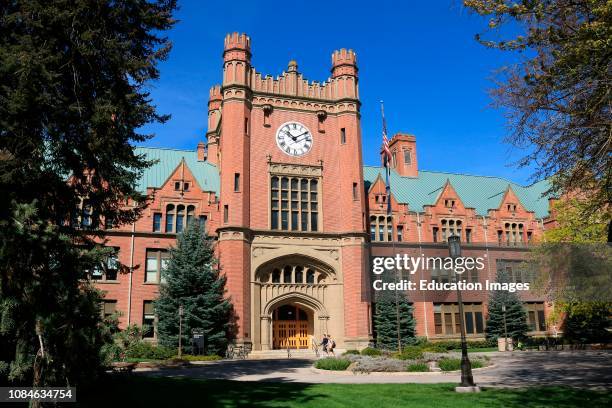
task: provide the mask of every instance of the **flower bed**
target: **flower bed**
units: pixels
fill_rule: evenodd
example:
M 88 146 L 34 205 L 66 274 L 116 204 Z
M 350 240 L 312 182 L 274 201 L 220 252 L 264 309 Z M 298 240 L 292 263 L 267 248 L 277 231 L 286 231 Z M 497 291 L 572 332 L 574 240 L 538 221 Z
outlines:
M 341 371 L 349 370 L 355 373 L 390 372 L 427 372 L 431 371 L 431 367 L 438 367 L 442 371 L 454 371 L 460 369 L 460 359 L 456 353 L 435 353 L 423 352 L 419 349 L 407 349 L 400 353 L 381 353 L 381 355 L 365 355 L 349 353 L 345 353 L 341 358 L 330 357 L 319 360 L 315 363 L 315 367 L 319 369 Z M 472 368 L 480 368 L 488 365 L 489 358 L 485 357 L 471 357 Z

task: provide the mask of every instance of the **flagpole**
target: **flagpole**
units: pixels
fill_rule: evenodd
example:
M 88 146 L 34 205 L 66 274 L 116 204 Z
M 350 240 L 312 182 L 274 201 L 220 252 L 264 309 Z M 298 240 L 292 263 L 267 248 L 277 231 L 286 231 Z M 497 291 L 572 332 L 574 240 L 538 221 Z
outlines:
M 392 157 L 389 149 L 385 117 L 384 116 L 384 101 L 380 100 L 381 108 L 381 112 L 383 132 L 384 164 L 386 175 L 387 214 L 387 218 L 391 216 L 391 233 L 392 253 L 392 257 L 395 258 L 395 252 L 394 222 L 392 213 L 391 200 L 390 172 L 392 161 Z M 401 329 L 400 324 L 401 320 L 399 306 L 398 292 L 396 289 L 395 294 L 396 320 L 396 328 L 398 352 L 402 353 L 401 334 Z M 398 271 L 395 267 L 395 282 L 397 285 L 398 279 Z

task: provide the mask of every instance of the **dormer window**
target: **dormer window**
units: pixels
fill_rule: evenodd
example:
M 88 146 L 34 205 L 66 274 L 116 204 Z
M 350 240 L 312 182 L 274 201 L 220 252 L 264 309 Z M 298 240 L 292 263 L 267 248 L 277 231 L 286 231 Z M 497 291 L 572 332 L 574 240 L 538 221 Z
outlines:
M 183 187 L 184 191 L 189 191 L 190 185 L 190 183 L 189 182 L 185 182 L 184 184 L 183 182 Z
M 512 203 L 508 204 L 507 205 L 507 210 L 510 212 L 516 212 L 517 205 Z
M 176 191 L 180 191 L 181 189 L 181 182 L 178 181 L 174 183 L 174 190 Z
M 453 199 L 445 199 L 445 207 L 450 208 L 455 208 L 455 200 Z

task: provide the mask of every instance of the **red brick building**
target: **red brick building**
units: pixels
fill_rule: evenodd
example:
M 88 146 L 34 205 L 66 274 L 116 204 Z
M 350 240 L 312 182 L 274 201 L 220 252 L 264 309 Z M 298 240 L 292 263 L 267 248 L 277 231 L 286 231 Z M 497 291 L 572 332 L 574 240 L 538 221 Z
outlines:
M 311 335 L 332 334 L 341 348 L 364 348 L 372 339 L 371 257 L 398 254 L 426 254 L 447 256 L 446 238 L 452 234 L 461 235 L 465 254 L 486 255 L 488 265 L 482 272 L 465 275 L 471 281 L 493 280 L 499 267 L 508 270 L 516 281 L 528 279 L 518 266 L 529 245 L 540 237 L 548 211 L 548 201 L 541 197 L 547 187 L 544 182 L 525 187 L 500 178 L 419 171 L 415 136 L 396 134 L 389 144 L 393 156 L 392 185 L 392 215 L 387 215 L 384 169 L 363 165 L 357 59 L 353 51 L 343 49 L 332 53 L 331 76 L 323 83 L 307 81 L 293 60 L 277 79 L 257 72 L 251 64 L 251 46 L 249 36 L 235 33 L 225 37 L 221 85 L 211 88 L 208 109 L 207 144 L 199 143 L 195 150 L 139 148 L 148 158 L 159 160 L 140 180 L 139 188 L 149 194 L 153 201 L 136 224 L 107 229 L 108 245 L 116 248 L 118 260 L 132 272 L 118 275 L 113 261 L 92 276 L 106 293 L 105 312 L 121 311 L 121 324 L 155 324 L 151 301 L 156 298 L 168 247 L 174 244 L 176 236 L 190 221 L 197 220 L 216 241 L 222 270 L 227 276 L 227 290 L 235 307 L 239 324 L 238 341 L 251 341 L 255 350 L 289 347 L 308 347 Z M 455 294 L 442 292 L 434 299 L 413 299 L 418 334 L 432 338 L 459 337 Z M 468 336 L 483 337 L 487 292 L 465 294 Z M 523 293 L 534 334 L 546 331 L 544 302 Z M 450 278 L 439 271 L 419 271 L 418 275 L 443 281 Z

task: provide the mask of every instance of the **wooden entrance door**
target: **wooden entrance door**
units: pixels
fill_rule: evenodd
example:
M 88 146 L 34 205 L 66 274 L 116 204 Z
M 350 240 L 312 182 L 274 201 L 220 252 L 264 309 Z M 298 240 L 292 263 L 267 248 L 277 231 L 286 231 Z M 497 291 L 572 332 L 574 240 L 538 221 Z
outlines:
M 310 340 L 308 314 L 302 309 L 297 306 L 291 305 L 284 305 L 275 310 L 273 316 L 273 349 L 305 349 L 310 347 Z

